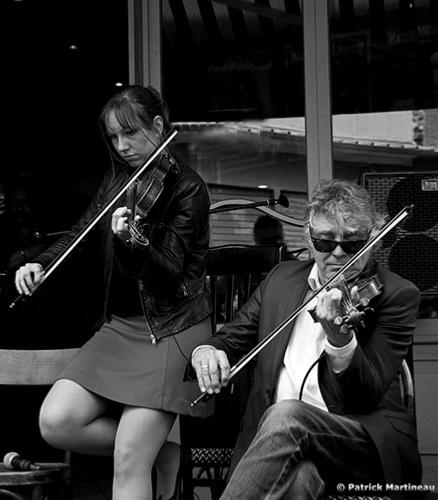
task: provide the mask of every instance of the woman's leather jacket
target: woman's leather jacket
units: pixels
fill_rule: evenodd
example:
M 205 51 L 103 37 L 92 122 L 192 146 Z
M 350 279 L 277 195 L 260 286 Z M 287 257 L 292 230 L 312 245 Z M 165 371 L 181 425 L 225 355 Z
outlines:
M 90 233 L 97 230 L 101 255 L 103 292 L 102 306 L 95 327 L 99 328 L 109 316 L 107 308 L 112 271 L 115 260 L 126 275 L 137 279 L 144 313 L 152 331 L 152 341 L 177 333 L 206 318 L 211 313 L 211 305 L 206 287 L 204 259 L 208 248 L 209 238 L 209 198 L 206 185 L 199 175 L 187 165 L 180 163 L 165 177 L 163 191 L 145 219 L 144 235 L 149 239 L 150 244 L 145 247 L 127 246 L 111 232 L 111 217 L 117 206 L 125 206 L 124 196 L 115 204 Z M 127 167 L 118 167 L 115 172 L 108 172 L 87 210 L 69 232 L 33 261 L 45 267 L 60 254 L 79 233 L 114 196 L 132 173 Z

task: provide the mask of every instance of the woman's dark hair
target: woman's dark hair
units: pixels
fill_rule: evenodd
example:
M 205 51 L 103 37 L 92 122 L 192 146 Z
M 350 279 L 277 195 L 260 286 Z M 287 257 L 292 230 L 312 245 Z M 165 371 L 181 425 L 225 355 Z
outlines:
M 164 125 L 164 131 L 168 132 L 170 128 L 168 107 L 156 89 L 151 86 L 145 87 L 138 85 L 133 85 L 127 87 L 112 97 L 105 105 L 100 115 L 101 123 L 105 129 L 110 112 L 114 112 L 117 120 L 122 127 L 137 129 L 141 127 L 152 128 L 154 117 L 158 115 L 162 117 Z
M 125 88 L 120 92 L 115 95 L 106 103 L 101 112 L 99 119 L 101 130 L 104 138 L 111 151 L 112 156 L 118 158 L 118 156 L 115 152 L 108 137 L 107 126 L 110 113 L 113 111 L 118 122 L 123 128 L 137 130 L 141 128 L 145 128 L 149 130 L 153 128 L 153 120 L 157 115 L 162 117 L 163 123 L 163 132 L 167 133 L 171 127 L 169 120 L 169 113 L 167 105 L 157 90 L 151 86 L 145 87 L 138 85 L 133 85 Z

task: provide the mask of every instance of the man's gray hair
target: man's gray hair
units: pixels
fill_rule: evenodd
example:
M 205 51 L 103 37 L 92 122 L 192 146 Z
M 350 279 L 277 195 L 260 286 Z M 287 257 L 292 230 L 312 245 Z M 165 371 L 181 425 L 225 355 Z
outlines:
M 380 229 L 385 223 L 386 216 L 377 210 L 369 194 L 362 186 L 345 180 L 338 179 L 334 179 L 329 181 L 323 181 L 318 185 L 313 194 L 312 198 L 307 205 L 306 212 L 306 227 L 312 218 L 319 215 L 336 217 L 341 224 L 353 224 L 365 230 Z

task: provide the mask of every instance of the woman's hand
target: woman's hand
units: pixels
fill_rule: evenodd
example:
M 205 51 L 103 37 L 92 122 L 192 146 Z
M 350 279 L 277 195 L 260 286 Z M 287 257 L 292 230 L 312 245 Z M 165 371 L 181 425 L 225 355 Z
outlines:
M 201 346 L 203 347 L 195 351 L 192 357 L 192 365 L 196 372 L 198 382 L 201 392 L 208 391 L 209 394 L 218 393 L 220 392 L 221 387 L 225 387 L 228 384 L 229 380 L 230 365 L 226 354 L 223 350 L 219 350 L 211 346 Z
M 38 263 L 28 263 L 25 265 L 20 267 L 17 271 L 15 275 L 15 284 L 17 291 L 21 294 L 27 295 L 31 295 L 35 289 L 38 283 L 42 281 L 43 275 L 43 267 Z
M 115 235 L 125 243 L 129 242 L 131 237 L 129 230 L 128 221 L 132 211 L 126 207 L 121 207 L 116 209 L 112 216 L 112 230 Z
M 131 241 L 131 234 L 128 222 L 132 213 L 132 211 L 126 207 L 120 207 L 113 213 L 112 218 L 112 230 L 114 234 L 124 242 L 127 243 Z M 135 222 L 141 219 L 140 215 L 135 215 Z

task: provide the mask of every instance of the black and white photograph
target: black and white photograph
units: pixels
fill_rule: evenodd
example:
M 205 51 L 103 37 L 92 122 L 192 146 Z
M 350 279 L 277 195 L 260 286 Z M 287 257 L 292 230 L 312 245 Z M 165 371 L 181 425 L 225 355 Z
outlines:
M 0 0 L 0 374 L 0 500 L 438 500 L 438 0 Z

